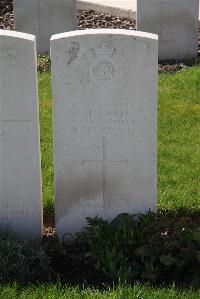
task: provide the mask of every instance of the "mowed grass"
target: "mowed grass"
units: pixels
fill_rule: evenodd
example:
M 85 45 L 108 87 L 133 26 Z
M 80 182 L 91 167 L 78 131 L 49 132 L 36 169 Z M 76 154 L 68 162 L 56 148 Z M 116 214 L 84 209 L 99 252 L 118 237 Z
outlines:
M 49 72 L 39 73 L 38 83 L 39 85 L 40 114 L 40 129 L 41 135 L 41 157 L 42 179 L 42 188 L 43 202 L 44 208 L 53 209 L 54 207 L 54 182 L 53 184 L 54 179 L 53 158 L 53 146 L 52 123 L 52 100 L 51 81 L 51 77 Z
M 165 210 L 175 212 L 181 209 L 187 210 L 189 212 L 200 212 L 200 67 L 196 66 L 175 74 L 159 74 L 159 94 L 158 117 L 158 206 L 159 210 Z M 53 169 L 53 164 L 52 159 L 53 155 L 52 144 L 52 100 L 50 79 L 50 73 L 39 73 L 39 80 L 40 113 L 41 129 L 42 168 L 43 182 L 43 197 L 44 207 L 53 209 L 54 204 Z
M 158 121 L 158 208 L 162 210 L 173 210 L 186 209 L 190 211 L 200 211 L 200 67 L 194 67 L 177 74 L 160 75 L 159 80 L 159 98 Z
M 50 285 L 32 286 L 25 288 L 21 289 L 14 285 L 4 287 L 0 287 L 0 298 L 5 299 L 34 299 L 38 298 L 43 299 L 65 299 L 129 299 L 181 299 L 195 299 L 200 298 L 200 291 L 190 290 L 179 290 L 173 287 L 169 288 L 153 288 L 146 286 L 136 285 L 132 287 L 119 287 L 115 289 L 110 289 L 106 291 L 100 291 L 93 289 L 86 288 L 84 289 L 75 288 L 67 286 L 62 286 L 58 284 Z

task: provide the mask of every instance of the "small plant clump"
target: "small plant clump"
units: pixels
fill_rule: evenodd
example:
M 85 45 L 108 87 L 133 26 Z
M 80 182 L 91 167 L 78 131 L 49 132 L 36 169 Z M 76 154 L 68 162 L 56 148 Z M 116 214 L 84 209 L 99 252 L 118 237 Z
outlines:
M 45 72 L 50 70 L 51 64 L 50 56 L 47 54 L 43 54 L 45 55 L 38 55 L 37 62 L 37 70 L 40 72 Z
M 87 245 L 87 249 L 86 258 L 91 259 L 94 263 L 95 268 L 103 273 L 108 277 L 116 281 L 134 282 L 136 280 L 144 280 L 152 282 L 177 282 L 183 284 L 189 284 L 193 286 L 200 286 L 200 228 L 198 224 L 191 223 L 187 223 L 188 219 L 183 217 L 179 223 L 173 223 L 169 222 L 167 217 L 149 213 L 145 215 L 136 215 L 122 214 L 116 217 L 113 221 L 109 222 L 97 217 L 95 218 L 87 218 L 88 224 L 87 231 L 83 237 Z
M 51 262 L 50 258 L 46 254 L 44 246 L 38 241 L 34 240 L 27 240 L 19 238 L 16 234 L 9 230 L 1 229 L 0 232 L 0 282 L 10 282 L 17 281 L 21 283 L 40 281 L 49 281 L 49 276 L 51 272 Z

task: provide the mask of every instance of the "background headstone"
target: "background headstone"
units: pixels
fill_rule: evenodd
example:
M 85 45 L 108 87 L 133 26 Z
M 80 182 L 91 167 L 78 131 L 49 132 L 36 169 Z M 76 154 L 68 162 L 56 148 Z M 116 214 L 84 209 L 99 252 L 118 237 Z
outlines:
M 38 54 L 49 53 L 50 45 L 50 39 L 53 34 L 70 31 L 76 29 L 76 0 L 14 0 L 14 6 L 15 28 L 17 31 L 24 32 L 36 35 L 37 39 L 37 44 Z
M 56 227 L 58 235 L 61 239 L 65 233 L 73 233 L 81 230 L 86 224 L 85 217 L 98 215 L 110 219 L 122 212 L 134 213 L 145 212 L 149 209 L 156 211 L 156 152 L 157 144 L 156 139 L 157 125 L 156 121 L 157 109 L 157 67 L 158 59 L 156 35 L 122 30 L 86 30 L 52 36 L 51 45 L 54 107 L 54 139 L 55 175 Z
M 39 129 L 37 88 L 36 73 L 36 60 L 35 37 L 31 35 L 8 31 L 0 30 L 0 226 L 6 227 L 10 227 L 23 236 L 37 237 L 41 237 L 42 229 L 42 213 L 41 190 L 40 161 L 39 138 Z
M 169 60 L 174 61 L 188 60 L 197 58 L 198 52 L 198 30 L 199 8 L 199 0 L 137 0 L 137 30 L 154 33 L 159 35 L 159 61 L 165 61 Z

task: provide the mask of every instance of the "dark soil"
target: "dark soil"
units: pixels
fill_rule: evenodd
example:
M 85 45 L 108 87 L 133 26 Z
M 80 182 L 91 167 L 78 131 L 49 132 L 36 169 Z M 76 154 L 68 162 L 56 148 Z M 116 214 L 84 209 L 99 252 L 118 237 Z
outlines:
M 182 210 L 178 210 L 180 211 L 176 211 L 176 213 L 173 212 L 163 211 L 160 212 L 160 215 L 166 216 L 169 219 L 170 223 L 174 223 L 187 224 L 192 224 L 192 223 L 200 225 L 200 214 L 194 211 Z M 55 236 L 55 211 L 53 210 L 44 209 L 44 215 L 43 219 L 44 223 L 44 237 L 51 237 Z
M 97 12 L 92 10 L 78 10 L 77 21 L 77 27 L 79 30 L 84 29 L 93 28 L 91 29 L 107 28 L 135 30 L 136 26 L 135 21 L 128 19 L 111 16 L 112 15 Z M 10 30 L 14 30 L 14 23 L 13 4 L 12 6 L 13 0 L 0 0 L 0 29 Z M 163 64 L 158 64 L 158 72 L 168 73 L 172 73 L 180 71 L 186 67 L 183 63 L 167 63 Z M 39 62 L 39 70 L 47 70 L 49 67 L 49 59 L 42 58 L 42 63 Z M 200 28 L 199 30 L 199 52 L 200 50 Z

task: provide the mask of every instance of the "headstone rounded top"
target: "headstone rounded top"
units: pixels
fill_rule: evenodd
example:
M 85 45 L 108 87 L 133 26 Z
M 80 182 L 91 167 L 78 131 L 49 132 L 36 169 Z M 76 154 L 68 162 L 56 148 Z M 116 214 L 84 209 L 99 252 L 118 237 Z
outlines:
M 0 36 L 14 37 L 16 38 L 28 40 L 33 41 L 35 40 L 35 36 L 30 34 L 19 32 L 15 31 L 3 30 L 0 29 Z
M 157 145 L 156 141 L 157 129 L 157 87 L 158 37 L 153 34 L 131 30 L 107 30 L 85 30 L 54 35 L 51 40 L 52 82 L 53 87 L 55 178 L 56 222 L 56 233 L 61 240 L 66 233 L 72 234 L 80 231 L 86 226 L 85 217 L 93 217 L 98 216 L 110 220 L 120 213 L 143 213 L 149 210 L 156 211 L 156 170 Z
M 59 39 L 72 37 L 76 37 L 84 35 L 84 36 L 89 35 L 99 35 L 104 34 L 119 35 L 123 35 L 142 38 L 147 38 L 151 39 L 158 40 L 158 35 L 150 33 L 139 31 L 132 30 L 116 29 L 87 29 L 85 30 L 80 30 L 67 32 L 54 35 L 51 37 L 51 41 Z

